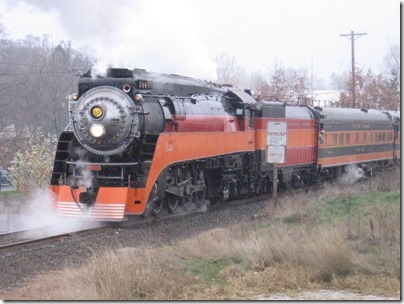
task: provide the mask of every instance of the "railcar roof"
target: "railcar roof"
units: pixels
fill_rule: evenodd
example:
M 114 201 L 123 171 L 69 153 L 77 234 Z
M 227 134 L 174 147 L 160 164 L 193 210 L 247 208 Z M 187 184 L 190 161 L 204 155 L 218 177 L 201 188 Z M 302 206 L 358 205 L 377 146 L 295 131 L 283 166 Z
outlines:
M 400 111 L 385 111 L 388 113 L 393 117 L 399 120 L 401 120 L 400 113 Z
M 306 119 L 313 119 L 314 117 L 313 113 L 306 107 L 294 106 L 286 106 L 286 109 L 285 114 L 286 118 Z
M 388 114 L 382 111 L 378 110 L 367 109 L 339 108 L 326 108 L 328 107 L 321 108 L 315 107 L 311 107 L 314 111 L 318 112 L 321 116 L 321 120 L 326 121 L 370 121 L 368 120 L 377 121 L 391 121 L 391 120 Z

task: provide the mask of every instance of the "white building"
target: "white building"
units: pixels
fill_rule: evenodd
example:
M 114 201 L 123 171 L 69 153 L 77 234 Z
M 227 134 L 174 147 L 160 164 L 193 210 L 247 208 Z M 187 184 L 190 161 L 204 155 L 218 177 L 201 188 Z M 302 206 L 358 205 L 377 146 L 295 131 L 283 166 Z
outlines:
M 341 90 L 314 90 L 311 92 L 313 93 L 308 95 L 308 98 L 312 101 L 312 105 L 314 106 L 327 107 L 331 107 L 336 106 L 340 99 Z

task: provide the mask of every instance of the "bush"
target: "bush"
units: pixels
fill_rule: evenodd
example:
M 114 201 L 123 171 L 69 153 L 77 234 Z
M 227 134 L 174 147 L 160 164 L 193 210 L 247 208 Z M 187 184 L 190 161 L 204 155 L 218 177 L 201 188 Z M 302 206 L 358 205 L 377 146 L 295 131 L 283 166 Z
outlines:
M 35 134 L 28 141 L 26 145 L 26 149 L 22 151 L 20 150 L 15 154 L 12 163 L 12 165 L 9 169 L 12 177 L 13 183 L 17 190 L 23 192 L 33 190 L 39 188 L 45 188 L 49 183 L 52 170 L 52 162 L 54 157 L 54 153 L 49 144 L 46 143 L 46 140 L 40 129 L 38 128 Z

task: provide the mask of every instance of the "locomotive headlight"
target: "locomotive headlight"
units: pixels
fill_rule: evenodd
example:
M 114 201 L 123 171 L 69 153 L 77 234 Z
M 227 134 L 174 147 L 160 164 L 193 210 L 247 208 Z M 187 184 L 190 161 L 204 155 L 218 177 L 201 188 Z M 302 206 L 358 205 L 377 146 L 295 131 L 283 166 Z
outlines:
M 103 125 L 99 124 L 93 124 L 90 128 L 90 133 L 94 138 L 98 138 L 105 134 L 105 129 Z

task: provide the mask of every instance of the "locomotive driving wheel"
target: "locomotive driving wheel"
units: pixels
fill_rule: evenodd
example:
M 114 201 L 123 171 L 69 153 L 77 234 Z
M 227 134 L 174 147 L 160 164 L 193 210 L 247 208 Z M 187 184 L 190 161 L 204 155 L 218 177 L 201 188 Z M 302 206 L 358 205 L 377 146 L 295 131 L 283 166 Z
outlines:
M 192 179 L 190 170 L 186 167 L 181 169 L 181 182 L 179 183 L 183 184 L 184 188 L 184 195 L 181 199 L 182 204 L 185 210 L 189 210 L 192 204 L 192 198 L 191 189 Z
M 192 195 L 192 201 L 196 204 L 198 208 L 202 206 L 204 203 L 204 201 L 205 191 L 197 191 L 199 192 L 194 192 Z
M 155 183 L 152 188 L 149 195 L 149 199 L 146 206 L 144 213 L 140 216 L 145 217 L 146 217 L 150 215 L 151 214 L 155 216 L 156 216 L 161 212 L 163 205 L 163 204 L 161 200 L 157 195 L 157 184 Z
M 181 201 L 183 206 L 185 210 L 189 210 L 192 204 L 193 198 L 192 200 L 192 195 L 190 194 L 185 196 L 181 199 Z
M 166 205 L 168 212 L 173 213 L 176 209 L 180 202 L 180 198 L 177 196 L 173 194 L 169 193 L 166 192 Z M 166 170 L 166 177 L 167 175 L 166 182 L 167 186 L 176 186 L 178 177 L 177 178 L 178 172 L 177 168 L 169 167 Z
M 180 198 L 174 195 L 168 195 L 166 198 L 167 210 L 171 213 L 173 213 L 176 209 L 179 204 L 180 200 Z
M 174 189 L 174 192 L 167 193 L 166 198 L 166 204 L 167 208 L 170 213 L 174 212 L 180 203 L 187 211 L 189 209 L 192 203 L 191 189 L 192 181 L 191 173 L 188 167 L 183 165 L 176 165 L 166 169 L 166 177 L 167 175 L 166 183 L 169 188 Z
M 153 215 L 156 216 L 160 213 L 163 207 L 163 203 L 161 199 L 157 198 L 155 198 L 155 200 L 151 203 L 153 203 L 152 212 Z
M 195 184 L 198 185 L 203 186 L 203 190 L 201 191 L 197 191 L 192 193 L 192 198 L 193 202 L 195 202 L 198 208 L 202 206 L 203 205 L 206 191 L 205 178 L 204 169 L 198 166 L 196 170 L 195 179 Z

